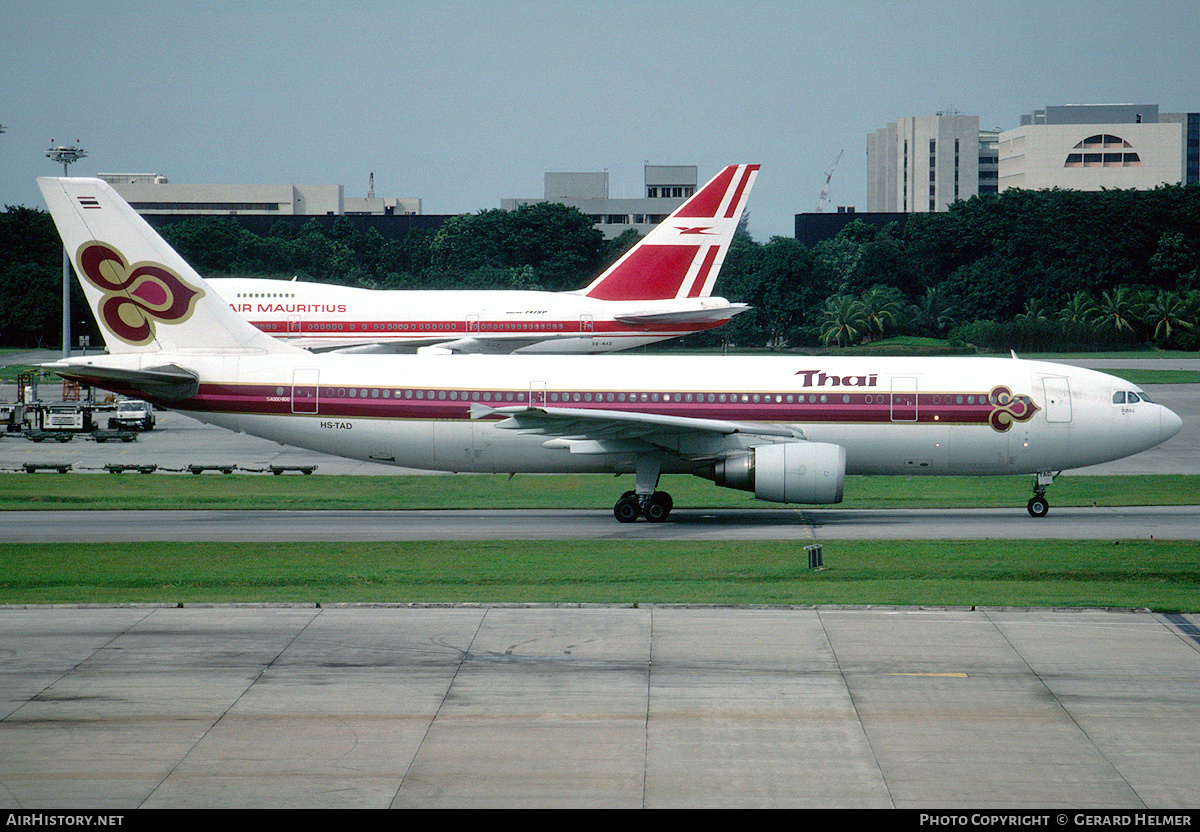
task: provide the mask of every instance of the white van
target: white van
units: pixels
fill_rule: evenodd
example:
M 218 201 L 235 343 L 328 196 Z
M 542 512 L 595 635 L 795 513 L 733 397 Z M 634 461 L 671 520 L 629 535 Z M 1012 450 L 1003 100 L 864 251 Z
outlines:
M 109 427 L 115 429 L 153 430 L 155 423 L 155 413 L 152 405 L 146 401 L 138 400 L 122 400 L 117 402 L 117 411 L 116 416 L 109 419 Z

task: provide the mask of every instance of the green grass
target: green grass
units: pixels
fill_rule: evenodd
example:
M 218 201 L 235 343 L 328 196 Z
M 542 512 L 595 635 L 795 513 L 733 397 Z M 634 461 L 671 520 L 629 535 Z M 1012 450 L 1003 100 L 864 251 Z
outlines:
M 644 603 L 1112 607 L 1194 611 L 1200 608 L 1200 543 L 1185 541 L 841 541 L 824 543 L 826 570 L 809 571 L 803 546 L 807 541 L 657 542 L 605 541 L 305 543 L 0 544 L 0 604 L 232 603 Z M 7 509 L 121 508 L 312 509 L 608 508 L 630 479 L 591 475 L 506 477 L 493 475 L 364 477 L 14 474 L 0 477 L 0 507 Z M 850 477 L 844 507 L 1021 506 L 1029 495 L 1032 478 Z M 1189 504 L 1200 491 L 1200 476 L 1128 477 L 1062 477 L 1050 490 L 1054 505 Z M 665 477 L 662 485 L 674 494 L 677 505 L 769 508 L 774 505 L 688 477 Z
M 18 380 L 20 374 L 27 372 L 42 372 L 37 368 L 35 368 L 30 365 L 23 365 L 13 364 L 0 367 L 0 383 L 15 384 Z M 53 376 L 52 378 L 57 381 L 59 377 Z M 39 379 L 40 382 L 45 379 Z
M 234 603 L 594 603 L 613 604 L 686 603 L 718 605 L 889 605 L 1149 608 L 1158 611 L 1193 611 L 1200 608 L 1200 544 L 1180 541 L 1027 541 L 831 542 L 824 545 L 825 570 L 809 571 L 802 542 L 741 541 L 729 543 L 591 541 L 475 542 L 436 542 L 245 544 L 196 543 L 44 544 L 0 547 L 0 604 Z
M 1200 372 L 1181 370 L 1133 369 L 1106 369 L 1102 372 L 1119 377 L 1139 386 L 1159 384 L 1191 384 L 1200 383 Z
M 354 510 L 521 508 L 609 509 L 621 492 L 632 487 L 632 476 L 572 475 L 455 475 L 381 476 L 268 476 L 248 474 L 169 475 L 20 473 L 0 476 L 0 510 L 117 509 L 329 509 Z M 1022 506 L 1031 495 L 1033 478 L 1024 476 L 986 478 L 958 477 L 853 477 L 847 477 L 843 508 L 918 508 Z M 1049 498 L 1055 506 L 1185 505 L 1194 503 L 1200 491 L 1200 476 L 1081 476 L 1060 478 L 1050 489 Z M 677 506 L 782 508 L 775 504 L 755 501 L 749 493 L 721 488 L 704 480 L 684 475 L 664 476 L 659 487 L 671 493 Z

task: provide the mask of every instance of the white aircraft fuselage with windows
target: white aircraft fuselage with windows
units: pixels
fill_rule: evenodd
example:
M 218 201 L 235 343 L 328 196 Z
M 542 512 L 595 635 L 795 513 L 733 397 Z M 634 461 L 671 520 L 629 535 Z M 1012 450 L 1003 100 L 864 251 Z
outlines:
M 299 281 L 282 281 L 258 278 L 211 278 L 208 282 L 233 310 L 264 332 L 311 351 L 410 352 L 426 348 L 462 353 L 589 354 L 620 351 L 719 327 L 750 307 L 718 297 L 672 298 L 648 300 L 603 300 L 579 294 L 510 290 L 375 290 Z
M 406 355 L 313 354 L 271 338 L 236 315 L 108 186 L 96 179 L 40 179 L 40 184 L 113 355 L 68 359 L 49 366 L 68 378 L 151 400 L 211 424 L 318 451 L 416 468 L 461 472 L 634 472 L 637 483 L 613 507 L 618 520 L 666 519 L 673 504 L 656 486 L 661 472 L 690 472 L 776 502 L 830 504 L 840 502 L 845 474 L 1039 474 L 1029 513 L 1046 514 L 1045 489 L 1055 472 L 1121 458 L 1155 446 L 1179 432 L 1181 420 L 1128 382 L 1096 371 L 1014 358 L 891 358 Z
M 374 290 L 299 281 L 283 281 L 255 278 L 215 278 L 207 281 L 233 310 L 266 333 L 311 351 L 410 352 L 423 348 L 462 353 L 553 353 L 590 354 L 623 350 L 722 326 L 749 306 L 710 295 L 760 166 L 735 164 L 721 171 L 586 287 L 576 292 L 493 290 Z

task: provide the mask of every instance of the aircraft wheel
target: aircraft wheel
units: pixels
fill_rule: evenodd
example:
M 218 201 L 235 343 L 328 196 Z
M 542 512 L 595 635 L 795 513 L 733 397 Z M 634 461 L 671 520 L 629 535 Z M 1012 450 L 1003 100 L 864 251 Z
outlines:
M 1027 505 L 1029 514 L 1033 517 L 1042 517 L 1046 516 L 1049 510 L 1049 505 L 1046 499 L 1041 497 L 1035 497 L 1030 499 Z
M 673 506 L 673 501 L 669 494 L 665 492 L 655 492 L 647 501 L 643 508 L 643 512 L 647 520 L 651 522 L 661 522 L 666 520 L 670 513 Z
M 641 507 L 635 495 L 627 495 L 620 498 L 616 503 L 614 507 L 614 515 L 617 520 L 624 523 L 630 523 L 636 521 L 641 513 Z

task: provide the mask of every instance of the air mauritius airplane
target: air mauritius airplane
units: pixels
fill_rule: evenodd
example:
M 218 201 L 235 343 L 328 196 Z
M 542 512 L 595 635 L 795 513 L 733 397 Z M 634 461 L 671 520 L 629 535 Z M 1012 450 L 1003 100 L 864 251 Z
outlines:
M 618 351 L 718 327 L 750 307 L 710 295 L 760 166 L 739 164 L 723 170 L 582 291 L 563 293 L 532 291 L 371 290 L 307 282 L 241 278 L 211 278 L 208 283 L 238 313 L 263 331 L 310 351 L 409 352 L 421 349 L 464 353 L 598 353 Z
M 634 474 L 634 487 L 616 499 L 614 514 L 620 521 L 665 520 L 673 500 L 657 487 L 661 473 L 688 473 L 780 503 L 831 504 L 841 502 L 845 474 L 1036 475 L 1028 510 L 1036 517 L 1047 513 L 1046 489 L 1058 472 L 1126 457 L 1164 442 L 1181 430 L 1181 418 L 1126 381 L 1088 369 L 1010 358 L 883 358 L 313 354 L 259 331 L 239 315 L 106 184 L 95 179 L 49 178 L 37 180 L 108 344 L 109 354 L 65 359 L 47 366 L 65 377 L 167 406 L 203 422 L 320 452 L 402 466 L 454 472 L 570 472 Z

